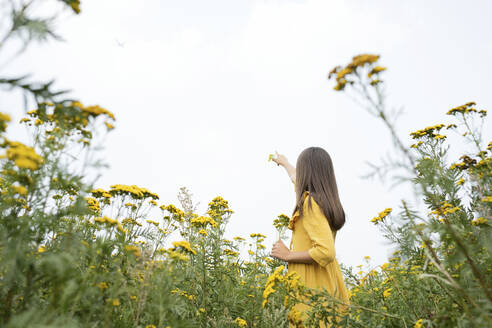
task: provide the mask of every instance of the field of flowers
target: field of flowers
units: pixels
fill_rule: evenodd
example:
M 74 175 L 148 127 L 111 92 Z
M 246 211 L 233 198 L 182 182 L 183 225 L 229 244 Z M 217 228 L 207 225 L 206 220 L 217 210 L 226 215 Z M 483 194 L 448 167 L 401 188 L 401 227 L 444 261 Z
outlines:
M 113 129 L 116 118 L 111 112 L 97 105 L 86 105 L 52 89 L 52 84 L 34 84 L 23 78 L 0 78 L 0 88 L 24 91 L 37 104 L 18 122 L 12 122 L 8 114 L 0 112 L 0 326 L 8 327 L 266 327 L 317 327 L 319 321 L 337 323 L 342 327 L 492 327 L 492 246 L 491 231 L 492 209 L 492 142 L 483 143 L 479 127 L 488 113 L 471 102 L 442 112 L 455 123 L 433 125 L 410 134 L 411 146 L 397 136 L 384 102 L 384 67 L 379 66 L 379 55 L 364 54 L 354 57 L 348 65 L 335 67 L 328 77 L 336 81 L 335 90 L 359 97 L 368 111 L 386 124 L 396 145 L 394 166 L 407 172 L 403 182 L 414 185 L 427 208 L 427 213 L 420 213 L 402 201 L 399 211 L 389 208 L 368 217 L 398 249 L 386 264 L 375 267 L 369 261 L 355 268 L 341 266 L 351 298 L 344 316 L 334 310 L 340 302 L 324 291 L 306 289 L 296 274 L 286 274 L 285 263 L 272 259 L 263 243 L 266 237 L 260 232 L 227 240 L 224 233 L 233 213 L 226 200 L 219 196 L 209 201 L 207 213 L 196 214 L 189 192 L 183 187 L 179 193 L 180 204 L 170 204 L 142 186 L 119 184 L 99 186 L 85 179 L 87 170 L 97 171 L 101 164 L 97 157 L 96 140 Z M 43 21 L 26 15 L 29 3 L 12 11 L 13 32 L 39 28 Z M 447 157 L 450 146 L 445 133 L 455 133 L 471 143 L 470 152 L 451 163 Z M 7 129 L 10 124 L 25 124 L 32 135 L 33 144 L 28 145 L 9 139 Z M 292 308 L 299 301 L 311 305 L 309 319 L 303 322 Z M 272 222 L 281 235 L 285 233 L 290 218 L 281 214 Z M 63 0 L 70 10 L 80 13 L 79 1 Z M 250 256 L 245 259 L 239 255 L 245 248 Z M 8 38 L 24 34 L 10 32 Z M 171 235 L 180 240 L 169 243 Z

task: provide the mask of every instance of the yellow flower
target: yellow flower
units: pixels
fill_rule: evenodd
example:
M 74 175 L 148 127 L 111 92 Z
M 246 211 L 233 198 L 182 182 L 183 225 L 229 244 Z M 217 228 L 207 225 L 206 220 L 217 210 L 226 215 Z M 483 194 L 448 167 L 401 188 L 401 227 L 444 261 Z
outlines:
M 184 250 L 189 253 L 191 253 L 195 255 L 197 254 L 195 250 L 193 249 L 192 248 L 189 242 L 185 241 L 178 241 L 172 243 L 175 248 L 180 248 Z
M 393 208 L 386 208 L 386 209 L 378 214 L 378 216 L 377 216 L 372 219 L 371 220 L 372 223 L 378 224 L 378 222 L 382 221 L 385 217 L 391 213 L 392 209 Z
M 483 217 L 480 217 L 474 220 L 471 221 L 472 225 L 476 226 L 484 224 L 486 224 L 488 221 L 489 220 Z
M 375 67 L 368 73 L 368 77 L 370 77 L 375 74 L 377 74 L 381 72 L 386 70 L 386 68 L 384 67 L 377 66 Z
M 134 255 L 138 257 L 142 254 L 141 253 L 139 247 L 132 245 L 126 245 L 125 248 L 128 251 L 133 251 Z
M 119 299 L 113 299 L 112 303 L 113 307 L 114 305 L 115 307 L 120 306 L 120 302 Z
M 297 311 L 298 310 L 291 309 L 291 311 L 287 314 L 287 318 L 290 324 L 291 324 L 295 327 L 304 327 L 304 325 L 301 312 Z
M 387 288 L 389 289 L 384 290 L 383 295 L 385 298 L 389 296 L 390 296 L 392 288 Z
M 7 141 L 8 147 L 5 155 L 0 156 L 0 158 L 7 158 L 10 160 L 14 161 L 15 165 L 20 168 L 24 168 L 32 170 L 37 170 L 44 161 L 43 157 L 36 153 L 34 148 L 27 146 L 19 142 Z
M 237 317 L 234 321 L 234 323 L 236 323 L 238 327 L 247 327 L 247 323 L 244 319 Z
M 492 196 L 488 196 L 484 198 L 483 197 L 482 202 L 492 202 Z
M 100 282 L 99 284 L 99 288 L 102 290 L 107 289 L 108 287 L 107 283 L 105 282 Z
M 420 328 L 422 327 L 422 323 L 423 319 L 420 319 L 416 321 L 414 327 L 415 328 Z
M 27 189 L 23 186 L 12 186 L 12 188 L 14 191 L 16 193 L 20 195 L 26 196 L 27 194 Z
M 456 183 L 458 185 L 460 185 L 464 183 L 465 182 L 464 178 L 460 178 Z
M 160 225 L 159 224 L 158 222 L 151 220 L 146 220 L 146 222 L 153 224 L 156 226 Z
M 239 256 L 239 253 L 229 249 L 225 249 L 224 251 L 224 255 L 225 254 L 229 256 L 233 256 L 234 257 Z

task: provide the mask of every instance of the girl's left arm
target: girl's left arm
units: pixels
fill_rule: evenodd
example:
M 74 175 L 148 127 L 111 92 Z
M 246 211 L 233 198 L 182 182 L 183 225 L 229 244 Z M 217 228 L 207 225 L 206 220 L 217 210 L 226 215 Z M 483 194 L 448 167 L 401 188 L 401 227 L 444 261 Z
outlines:
M 315 262 L 311 256 L 308 251 L 290 251 L 281 239 L 274 244 L 272 249 L 271 256 L 275 257 L 286 262 L 299 263 L 311 264 Z

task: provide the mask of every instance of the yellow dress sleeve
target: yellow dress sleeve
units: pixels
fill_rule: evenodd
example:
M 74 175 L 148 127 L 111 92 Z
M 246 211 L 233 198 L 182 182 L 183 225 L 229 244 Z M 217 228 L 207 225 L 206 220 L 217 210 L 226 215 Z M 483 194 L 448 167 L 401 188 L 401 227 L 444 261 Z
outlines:
M 333 235 L 327 219 L 319 206 L 315 201 L 314 198 L 311 198 L 312 206 L 312 210 L 309 210 L 308 205 L 308 197 L 306 197 L 304 203 L 304 214 L 302 220 L 301 219 L 304 228 L 310 238 L 312 246 L 308 251 L 311 257 L 321 266 L 325 266 L 334 260 L 336 256 Z

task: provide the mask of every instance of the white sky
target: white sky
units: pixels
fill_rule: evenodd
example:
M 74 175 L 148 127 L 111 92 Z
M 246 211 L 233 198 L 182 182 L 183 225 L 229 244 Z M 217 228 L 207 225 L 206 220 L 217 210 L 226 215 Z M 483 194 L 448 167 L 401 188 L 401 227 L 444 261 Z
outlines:
M 383 76 L 387 83 L 388 103 L 406 109 L 397 128 L 404 141 L 411 143 L 409 132 L 434 124 L 452 122 L 444 115 L 448 109 L 475 100 L 480 108 L 492 110 L 492 97 L 488 80 L 492 71 L 492 45 L 489 35 L 492 24 L 487 14 L 492 12 L 491 1 L 306 1 L 187 0 L 175 1 L 83 0 L 81 16 L 64 14 L 57 29 L 66 41 L 33 46 L 22 57 L 1 70 L 2 75 L 32 72 L 40 80 L 56 79 L 58 88 L 68 88 L 85 104 L 99 104 L 116 114 L 116 127 L 105 143 L 106 160 L 111 166 L 96 187 L 108 188 L 112 184 L 136 184 L 159 194 L 162 203 L 179 205 L 177 194 L 183 185 L 190 190 L 202 214 L 212 198 L 221 194 L 234 210 L 227 232 L 228 237 L 260 232 L 269 236 L 266 244 L 270 248 L 276 233 L 271 223 L 279 213 L 291 214 L 295 198 L 294 188 L 284 170 L 267 161 L 268 154 L 277 151 L 286 155 L 294 166 L 301 151 L 310 146 L 324 147 L 332 157 L 342 203 L 347 215 L 346 226 L 337 234 L 336 249 L 339 262 L 354 266 L 362 263 L 365 255 L 371 256 L 375 264 L 382 264 L 390 253 L 390 249 L 370 219 L 389 206 L 397 212 L 401 199 L 414 200 L 407 188 L 390 189 L 377 181 L 364 180 L 359 177 L 368 171 L 365 161 L 377 162 L 391 146 L 389 134 L 380 122 L 355 105 L 344 94 L 335 92 L 326 74 L 336 65 L 346 64 L 354 55 L 362 53 L 381 54 L 381 65 L 389 67 Z M 1 93 L 0 110 L 11 114 L 16 122 L 23 116 L 20 97 Z M 22 129 L 11 125 L 8 134 L 22 138 Z M 485 142 L 491 140 L 490 125 L 487 121 Z

